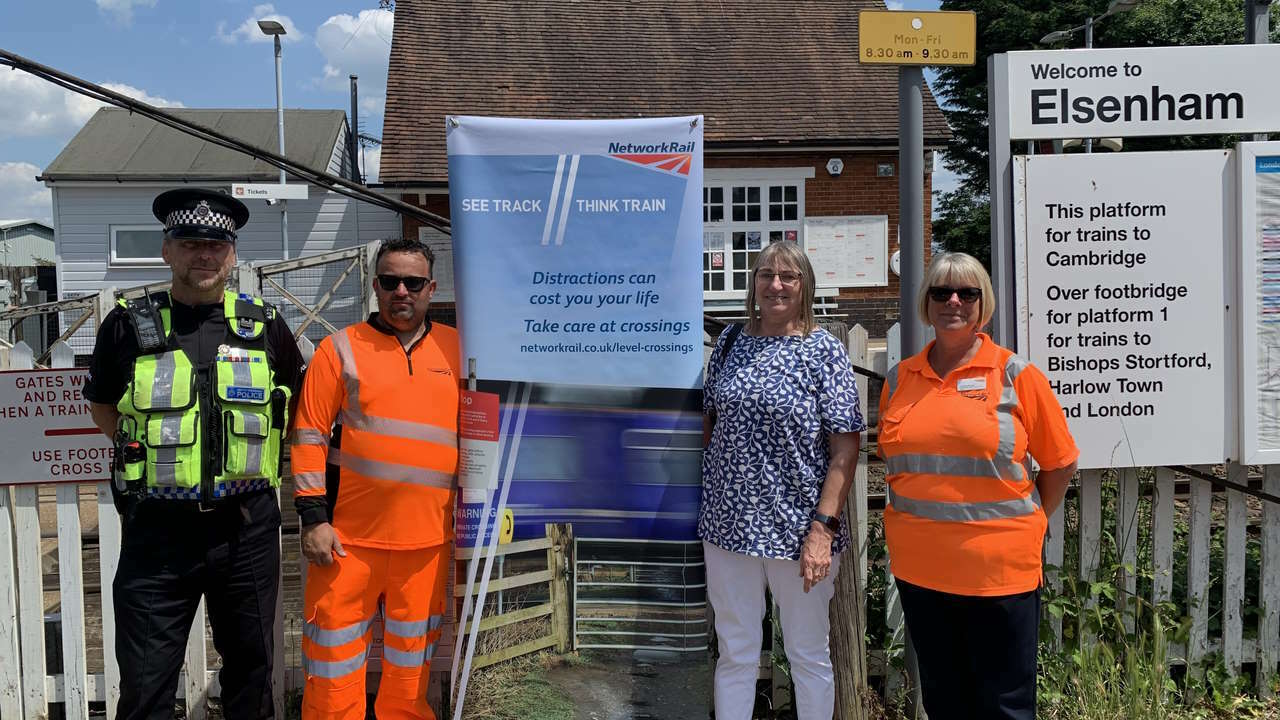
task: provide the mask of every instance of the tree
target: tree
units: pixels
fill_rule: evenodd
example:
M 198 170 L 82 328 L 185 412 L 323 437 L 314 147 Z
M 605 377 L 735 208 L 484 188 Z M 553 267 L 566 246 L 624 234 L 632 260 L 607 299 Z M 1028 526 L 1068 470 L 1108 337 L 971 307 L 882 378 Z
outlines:
M 933 223 L 933 237 L 944 249 L 968 252 L 989 265 L 990 244 L 986 65 L 989 54 L 1016 50 L 1045 49 L 1038 40 L 1051 31 L 1080 26 L 1087 16 L 1097 17 L 1105 11 L 1110 0 L 942 0 L 942 10 L 973 10 L 977 15 L 977 62 L 972 66 L 942 67 L 934 88 L 954 133 L 943 164 L 961 178 L 958 189 L 940 195 Z M 1095 24 L 1094 47 L 1134 47 L 1239 44 L 1244 40 L 1243 0 L 1148 0 L 1129 12 L 1109 17 Z M 1222 147 L 1234 144 L 1237 138 L 1217 135 L 1125 139 L 1125 150 L 1160 150 Z M 1272 42 L 1280 42 L 1280 3 L 1272 3 Z M 1082 33 L 1075 34 L 1069 46 L 1083 46 Z

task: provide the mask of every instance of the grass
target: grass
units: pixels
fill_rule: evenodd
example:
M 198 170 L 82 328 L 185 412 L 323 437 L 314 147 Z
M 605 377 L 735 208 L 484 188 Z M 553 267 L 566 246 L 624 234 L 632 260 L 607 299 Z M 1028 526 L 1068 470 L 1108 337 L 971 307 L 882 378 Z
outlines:
M 547 680 L 546 671 L 564 660 L 545 652 L 519 658 L 474 672 L 470 681 L 463 717 L 469 720 L 573 720 L 575 705 L 571 699 Z

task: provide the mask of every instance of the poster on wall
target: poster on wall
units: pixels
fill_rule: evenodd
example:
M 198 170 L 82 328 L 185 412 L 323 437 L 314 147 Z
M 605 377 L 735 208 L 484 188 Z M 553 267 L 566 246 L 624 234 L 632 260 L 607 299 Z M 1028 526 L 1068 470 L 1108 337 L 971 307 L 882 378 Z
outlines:
M 1026 318 L 1024 354 L 1048 377 L 1081 452 L 1080 469 L 1218 463 L 1228 457 L 1227 388 L 1234 371 L 1226 346 L 1226 299 L 1227 241 L 1234 226 L 1234 184 L 1231 151 L 1207 151 L 1028 156 L 1016 159 L 1015 174 L 1022 175 L 1024 222 L 1017 223 L 1017 247 L 1025 267 L 1025 285 L 1019 289 L 1019 316 Z
M 473 558 L 459 574 L 463 616 L 487 605 L 486 618 L 496 608 L 485 589 L 505 586 L 495 570 L 497 517 L 511 518 L 513 544 L 547 538 L 549 526 L 573 533 L 572 561 L 564 569 L 574 601 L 571 644 L 587 662 L 548 672 L 548 682 L 562 690 L 583 684 L 581 675 L 627 681 L 626 697 L 682 708 L 682 716 L 707 716 L 711 696 L 707 642 L 705 581 L 695 529 L 701 479 L 702 255 L 707 243 L 702 227 L 702 120 L 701 116 L 609 121 L 528 120 L 454 116 L 446 122 L 458 320 L 464 360 L 475 369 L 475 404 L 497 409 L 476 412 L 464 439 L 475 445 L 455 517 L 460 554 Z M 491 654 L 494 640 L 476 624 L 460 637 L 454 652 L 455 709 L 463 707 L 478 647 Z M 535 612 L 547 595 L 507 590 L 499 612 Z M 543 552 L 527 567 L 504 566 L 507 575 L 548 569 Z
M 839 216 L 821 217 L 809 216 L 804 218 L 804 246 L 815 272 L 818 287 L 881 287 L 888 285 L 887 266 L 887 216 Z
M 1241 462 L 1252 464 L 1272 464 L 1280 462 L 1280 142 L 1250 143 L 1239 144 L 1241 244 L 1240 306 L 1241 310 Z

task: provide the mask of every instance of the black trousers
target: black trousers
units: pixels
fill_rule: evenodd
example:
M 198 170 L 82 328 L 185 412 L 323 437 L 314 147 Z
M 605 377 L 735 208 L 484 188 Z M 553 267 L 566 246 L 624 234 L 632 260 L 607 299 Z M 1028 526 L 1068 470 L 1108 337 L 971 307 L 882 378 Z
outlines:
M 897 580 L 904 615 L 918 660 L 923 703 L 930 720 L 1034 720 L 1036 708 L 1037 647 L 1040 605 L 1039 590 L 1009 596 L 987 597 L 964 596 L 935 591 Z
M 206 514 L 182 501 L 145 500 L 126 514 L 120 563 L 113 584 L 116 624 L 116 654 L 121 676 L 121 694 L 117 720 L 171 720 L 189 633 L 200 598 L 204 596 L 215 648 L 223 660 L 219 675 L 224 716 L 229 720 L 256 720 L 273 717 L 272 676 L 275 612 L 280 564 L 278 505 L 273 490 L 233 500 Z

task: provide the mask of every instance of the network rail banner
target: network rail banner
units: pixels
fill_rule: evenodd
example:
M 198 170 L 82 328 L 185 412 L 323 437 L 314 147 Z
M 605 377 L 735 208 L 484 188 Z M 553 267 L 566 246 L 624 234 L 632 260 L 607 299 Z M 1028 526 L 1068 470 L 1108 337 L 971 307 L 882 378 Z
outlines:
M 697 385 L 702 363 L 701 286 L 699 258 L 701 251 L 702 123 L 699 117 L 605 121 L 574 121 L 452 117 L 447 126 L 451 211 L 463 357 L 474 358 L 480 378 L 557 383 L 685 388 Z
M 705 582 L 694 529 L 700 492 L 702 331 L 702 120 L 701 116 L 611 121 L 528 120 L 455 116 L 446 120 L 456 296 L 463 357 L 475 370 L 476 388 L 463 396 L 456 537 L 459 550 L 473 558 L 464 577 L 462 618 L 487 605 L 485 595 L 495 580 L 498 517 L 512 518 L 514 542 L 544 537 L 548 523 L 569 525 L 576 542 L 576 561 L 570 568 L 575 648 L 621 650 L 592 660 L 594 676 L 629 679 L 639 657 L 662 666 L 649 687 L 610 688 L 609 695 L 647 701 L 661 688 L 692 717 L 707 714 L 709 705 Z M 477 645 L 478 623 L 472 623 L 454 648 L 455 718 L 460 717 Z M 572 668 L 547 676 L 567 702 L 576 703 Z M 539 570 L 506 562 L 507 574 Z M 507 612 L 522 609 L 507 600 Z

